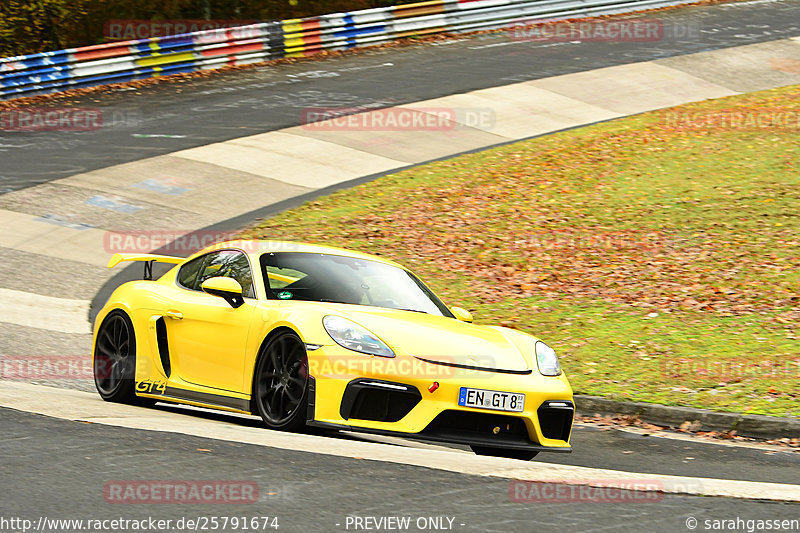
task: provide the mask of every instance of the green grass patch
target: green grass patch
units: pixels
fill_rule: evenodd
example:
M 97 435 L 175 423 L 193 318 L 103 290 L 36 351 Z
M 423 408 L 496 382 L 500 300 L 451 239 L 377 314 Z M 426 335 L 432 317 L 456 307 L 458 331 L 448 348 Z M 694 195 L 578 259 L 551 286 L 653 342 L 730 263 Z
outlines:
M 500 323 L 539 335 L 557 349 L 576 392 L 623 399 L 782 416 L 800 416 L 800 357 L 797 334 L 800 276 L 800 142 L 800 87 L 795 86 L 688 105 L 599 124 L 417 167 L 317 200 L 269 219 L 244 234 L 251 237 L 325 243 L 384 255 L 411 267 L 451 304 L 474 308 L 477 322 Z

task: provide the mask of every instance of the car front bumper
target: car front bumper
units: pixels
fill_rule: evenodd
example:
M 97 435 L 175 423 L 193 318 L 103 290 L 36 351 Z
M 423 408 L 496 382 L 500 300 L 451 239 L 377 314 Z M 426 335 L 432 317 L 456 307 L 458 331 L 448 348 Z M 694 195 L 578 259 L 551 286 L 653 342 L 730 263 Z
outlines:
M 545 377 L 534 371 L 526 374 L 462 368 L 427 362 L 414 357 L 399 355 L 395 358 L 384 358 L 358 354 L 336 346 L 326 346 L 309 353 L 310 388 L 308 421 L 310 425 L 345 430 L 472 445 L 536 451 L 570 452 L 569 442 L 574 412 L 571 388 L 566 376 Z M 523 412 L 511 412 L 461 406 L 457 403 L 461 387 L 526 394 Z

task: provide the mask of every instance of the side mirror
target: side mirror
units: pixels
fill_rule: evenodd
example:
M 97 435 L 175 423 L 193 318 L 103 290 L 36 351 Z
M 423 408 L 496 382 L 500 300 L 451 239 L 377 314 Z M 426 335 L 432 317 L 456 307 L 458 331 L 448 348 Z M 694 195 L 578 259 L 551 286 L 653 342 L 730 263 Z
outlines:
M 201 283 L 201 287 L 203 291 L 211 295 L 220 297 L 227 301 L 233 308 L 237 308 L 244 304 L 242 293 L 242 287 L 234 278 L 218 276 L 207 279 Z
M 450 308 L 451 312 L 454 314 L 455 318 L 461 321 L 471 323 L 473 322 L 473 317 L 471 313 L 467 310 L 463 308 L 454 306 Z

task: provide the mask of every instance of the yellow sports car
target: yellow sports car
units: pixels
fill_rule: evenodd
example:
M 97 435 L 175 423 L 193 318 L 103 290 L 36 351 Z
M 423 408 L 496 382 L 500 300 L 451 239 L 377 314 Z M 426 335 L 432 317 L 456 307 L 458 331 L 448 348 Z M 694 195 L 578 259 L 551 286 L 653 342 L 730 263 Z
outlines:
M 213 245 L 187 258 L 142 254 L 114 254 L 108 267 L 124 261 L 144 261 L 146 279 L 126 283 L 117 288 L 97 316 L 94 329 L 93 364 L 97 389 L 104 400 L 131 403 L 175 402 L 259 415 L 270 429 L 299 430 L 306 425 L 465 444 L 480 454 L 530 459 L 540 451 L 568 452 L 574 410 L 571 388 L 554 351 L 541 340 L 513 329 L 473 324 L 469 311 L 447 306 L 408 269 L 380 257 L 324 246 L 272 241 L 232 241 Z M 157 280 L 152 280 L 153 262 L 176 265 Z

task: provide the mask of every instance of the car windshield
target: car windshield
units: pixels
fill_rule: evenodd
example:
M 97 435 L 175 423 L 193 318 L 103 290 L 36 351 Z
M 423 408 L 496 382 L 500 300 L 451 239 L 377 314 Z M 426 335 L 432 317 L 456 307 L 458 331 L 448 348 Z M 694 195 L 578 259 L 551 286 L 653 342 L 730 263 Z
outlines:
M 407 310 L 449 317 L 454 317 L 444 303 L 429 290 L 421 281 L 408 271 L 391 265 L 365 259 L 318 253 L 279 252 L 262 254 L 260 263 L 270 299 L 328 302 Z

